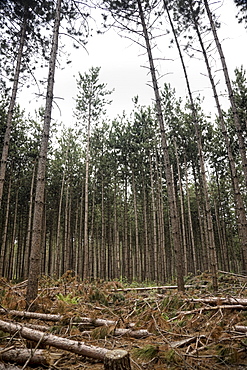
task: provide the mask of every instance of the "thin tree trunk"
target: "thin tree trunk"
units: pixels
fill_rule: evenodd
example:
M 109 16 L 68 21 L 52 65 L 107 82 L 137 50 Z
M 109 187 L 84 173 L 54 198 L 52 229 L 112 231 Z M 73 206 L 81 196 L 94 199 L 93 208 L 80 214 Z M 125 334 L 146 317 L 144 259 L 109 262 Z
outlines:
M 66 193 L 65 211 L 64 230 L 64 264 L 63 262 L 64 268 L 64 273 L 70 269 L 70 193 L 70 186 L 68 183 Z
M 174 140 L 175 153 L 176 159 L 177 168 L 178 178 L 179 189 L 180 197 L 180 208 L 181 216 L 182 232 L 182 236 L 184 259 L 184 266 L 185 274 L 187 277 L 188 271 L 188 258 L 186 238 L 185 223 L 184 206 L 182 182 L 181 175 L 179 159 L 178 155 L 177 148 L 176 140 Z
M 84 277 L 83 276 L 83 247 L 84 243 L 82 242 L 83 240 L 83 219 L 84 209 L 83 204 L 85 205 L 85 201 L 83 202 L 83 193 L 85 196 L 84 185 L 84 181 L 82 181 L 81 199 L 80 212 L 79 230 L 78 235 L 79 240 L 78 243 L 78 273 L 80 278 Z
M 56 58 L 58 47 L 58 41 L 61 12 L 61 6 L 62 0 L 57 0 L 55 20 L 54 22 L 53 37 L 50 57 L 47 90 L 43 132 L 40 151 L 39 155 L 37 175 L 37 180 L 35 200 L 33 221 L 32 244 L 30 259 L 30 264 L 26 299 L 29 306 L 37 296 L 38 290 L 38 279 L 40 271 L 40 265 L 42 241 L 42 223 L 44 204 L 45 181 L 46 171 L 46 166 L 48 147 L 49 136 L 50 130 L 51 116 L 53 97 L 54 80 L 55 72 Z
M 239 146 L 239 151 L 241 156 L 242 162 L 242 166 L 245 179 L 245 183 L 247 187 L 247 168 L 246 147 L 242 133 L 242 130 L 240 121 L 237 110 L 235 101 L 232 87 L 229 75 L 227 66 L 224 55 L 217 33 L 215 25 L 209 6 L 208 1 L 204 0 L 204 3 L 210 24 L 214 37 L 214 38 L 221 61 L 223 69 L 226 84 L 229 98 L 233 114 L 234 122 L 238 138 Z M 246 271 L 247 271 L 247 267 L 245 266 Z
M 23 48 L 24 48 L 27 25 L 27 15 L 25 11 L 21 28 L 19 44 L 18 53 L 17 55 L 15 71 L 13 85 L 11 97 L 7 115 L 7 120 L 6 129 L 4 137 L 2 154 L 0 168 L 0 208 L 1 208 L 3 193 L 3 189 L 4 185 L 7 162 L 9 147 L 10 140 L 12 127 L 12 122 L 17 93 L 20 74 L 21 68 L 21 64 L 23 53 Z
M 95 210 L 95 192 L 96 194 L 95 187 L 95 180 L 93 184 L 92 195 L 92 201 L 91 220 L 90 228 L 89 241 L 89 277 L 93 278 L 92 279 L 97 277 L 94 272 L 95 269 L 94 268 L 95 262 L 94 264 L 95 258 L 95 251 L 93 247 L 94 240 L 94 236 Z
M 146 187 L 145 183 L 144 178 L 142 178 L 142 182 L 143 200 L 143 217 L 144 237 L 144 260 L 143 264 L 145 273 L 144 276 L 146 280 L 151 281 L 150 266 L 149 246 L 148 231 L 148 223 L 147 218 L 148 220 L 147 213 L 147 204 Z
M 239 236 L 241 243 L 243 255 L 242 263 L 242 267 L 243 271 L 247 272 L 247 222 L 245 209 L 241 193 L 236 166 L 233 155 L 226 127 L 222 110 L 220 104 L 216 88 L 207 55 L 205 47 L 202 39 L 195 18 L 194 22 L 200 44 L 203 54 L 208 73 L 216 104 L 219 117 L 219 122 L 224 139 L 228 155 L 229 166 L 232 182 L 232 186 L 235 202 L 235 209 L 237 216 L 237 223 Z M 246 168 L 243 161 L 243 168 Z M 227 76 L 227 69 L 225 65 L 226 71 Z M 235 120 L 238 118 L 236 115 Z M 233 100 L 233 106 L 234 104 L 234 98 Z
M 106 247 L 105 228 L 105 205 L 104 196 L 105 198 L 104 189 L 104 182 L 102 178 L 101 189 L 101 242 L 100 251 L 101 249 L 100 258 L 100 267 L 101 273 L 100 277 L 103 279 L 106 279 L 106 262 L 107 258 Z
M 155 192 L 154 185 L 154 180 L 151 155 L 149 152 L 149 160 L 150 174 L 151 194 L 152 215 L 152 225 L 153 233 L 152 246 L 150 245 L 149 255 L 151 264 L 150 268 L 151 272 L 152 279 L 155 281 L 159 280 L 158 279 L 157 258 L 157 247 L 158 249 L 157 242 L 157 223 L 156 210 L 156 206 L 154 192 Z
M 132 184 L 133 200 L 134 210 L 135 230 L 135 255 L 134 262 L 135 272 L 137 280 L 140 281 L 142 280 L 141 272 L 142 260 L 140 252 L 139 241 L 138 219 L 137 204 L 136 188 L 135 183 L 135 178 L 133 168 L 132 171 Z
M 57 224 L 56 243 L 56 247 L 55 249 L 56 253 L 55 254 L 56 258 L 55 267 L 55 276 L 58 277 L 60 276 L 61 270 L 61 239 L 60 235 L 61 231 L 61 222 L 62 208 L 63 194 L 64 192 L 65 178 L 67 167 L 68 166 L 65 166 L 65 170 L 63 172 L 62 182 L 61 187 L 59 203 L 58 215 Z M 66 161 L 67 161 L 68 149 L 67 147 L 66 157 Z
M 9 183 L 8 192 L 6 209 L 5 218 L 4 228 L 3 232 L 2 241 L 1 251 L 0 258 L 0 276 L 4 276 L 4 271 L 6 264 L 7 243 L 8 227 L 9 220 L 10 206 L 11 190 L 12 182 L 11 178 L 10 177 Z
M 161 105 L 161 101 L 156 75 L 148 31 L 146 25 L 142 5 L 141 0 L 138 0 L 138 5 L 140 18 L 143 30 L 150 67 L 150 69 L 155 97 L 157 115 L 157 119 L 159 123 L 160 127 L 162 146 L 164 153 L 165 170 L 167 185 L 167 189 L 169 206 L 169 210 L 171 219 L 172 235 L 177 275 L 177 282 L 179 291 L 184 291 L 184 268 L 183 253 L 180 241 L 180 226 L 179 228 L 180 221 L 178 216 L 177 207 L 175 200 L 175 196 L 173 188 L 172 179 L 172 174 L 170 161 L 169 157 L 169 153 L 165 131 L 163 114 Z
M 189 229 L 191 242 L 192 254 L 193 265 L 194 269 L 194 273 L 197 274 L 198 268 L 197 263 L 195 246 L 194 233 L 193 228 L 191 211 L 190 200 L 190 196 L 188 182 L 187 163 L 185 163 L 186 168 L 185 169 L 186 187 L 187 199 L 188 217 Z
M 164 1 L 164 6 L 166 10 L 173 33 L 180 58 L 182 65 L 185 78 L 190 100 L 192 114 L 196 136 L 197 141 L 197 145 L 200 167 L 202 180 L 203 194 L 203 199 L 205 203 L 207 230 L 209 241 L 209 249 L 210 267 L 213 279 L 213 285 L 215 292 L 217 289 L 217 260 L 213 226 L 211 210 L 208 192 L 208 188 L 207 183 L 205 166 L 203 153 L 201 137 L 198 120 L 198 116 L 192 95 L 189 81 L 181 50 L 173 23 L 171 19 L 169 11 L 165 0 Z M 190 6 L 193 15 L 193 12 L 192 6 L 190 2 Z
M 27 233 L 26 242 L 26 246 L 24 254 L 23 272 L 22 274 L 24 279 L 28 278 L 29 263 L 29 259 L 31 247 L 32 226 L 33 204 L 33 199 L 34 185 L 35 181 L 36 167 L 35 162 L 34 164 L 32 178 L 30 190 L 29 203 L 28 223 Z
M 8 264 L 7 262 L 8 267 L 8 271 L 5 276 L 10 280 L 12 279 L 16 279 L 17 277 L 16 273 L 17 269 L 17 263 L 20 263 L 17 260 L 18 253 L 17 248 L 19 248 L 18 243 L 16 246 L 16 236 L 17 218 L 18 208 L 19 188 L 16 193 L 15 202 L 15 207 L 13 224 L 11 241 L 9 251 L 8 249 L 9 255 L 7 258 Z

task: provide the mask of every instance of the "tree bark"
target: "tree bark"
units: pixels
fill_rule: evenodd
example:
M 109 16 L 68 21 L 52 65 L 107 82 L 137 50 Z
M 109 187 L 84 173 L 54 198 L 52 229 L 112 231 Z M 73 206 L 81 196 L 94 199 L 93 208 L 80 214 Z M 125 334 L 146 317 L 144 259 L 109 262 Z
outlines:
M 35 179 L 36 167 L 36 162 L 34 162 L 32 177 L 31 185 L 30 189 L 29 204 L 28 221 L 27 234 L 26 241 L 26 245 L 24 253 L 23 265 L 22 276 L 26 280 L 28 276 L 29 264 L 29 259 L 31 247 L 32 224 L 33 202 L 33 196 Z
M 36 330 L 30 329 L 16 323 L 7 322 L 0 320 L 0 330 L 14 334 L 18 332 L 20 336 L 26 339 L 37 342 L 44 345 L 51 346 L 78 354 L 88 357 L 100 360 L 103 360 L 105 356 L 109 351 L 108 349 L 87 345 L 83 342 L 71 340 L 53 335 L 44 333 Z
M 0 276 L 4 276 L 6 268 L 6 263 L 7 243 L 7 235 L 9 219 L 10 209 L 10 202 L 11 192 L 12 180 L 10 176 L 8 191 L 7 202 L 4 226 L 2 238 L 2 242 L 0 256 Z
M 130 359 L 129 354 L 127 351 L 123 350 L 112 350 L 107 353 L 104 360 L 104 370 L 131 370 Z
M 227 133 L 227 129 L 225 123 L 224 117 L 219 100 L 216 87 L 205 47 L 195 18 L 193 17 L 194 23 L 204 58 L 208 73 L 209 78 L 213 92 L 219 117 L 219 122 L 223 137 L 224 137 L 226 147 L 228 156 L 229 166 L 232 182 L 232 187 L 234 196 L 235 210 L 237 217 L 237 223 L 239 238 L 240 239 L 243 257 L 242 260 L 242 268 L 245 273 L 247 270 L 247 221 L 245 209 L 241 192 L 240 188 L 239 179 L 229 138 Z M 222 52 L 219 41 L 217 41 L 219 50 L 219 53 Z M 228 74 L 226 66 L 224 67 L 224 61 L 223 63 L 223 68 L 225 68 L 226 78 Z M 216 30 L 214 30 L 214 37 L 218 40 Z M 211 15 L 211 27 L 215 26 L 214 25 Z M 209 12 L 209 18 L 211 14 L 207 4 L 207 12 Z M 238 119 L 236 111 L 235 120 Z M 234 98 L 233 101 L 233 105 L 232 110 L 234 107 Z M 193 13 L 193 9 L 191 5 L 191 10 Z M 205 7 L 207 2 L 205 0 Z M 245 169 L 245 165 L 243 164 L 243 165 Z
M 16 66 L 15 70 L 13 86 L 7 116 L 7 120 L 6 129 L 4 137 L 2 154 L 0 168 L 0 209 L 1 207 L 2 199 L 3 195 L 3 191 L 7 162 L 9 147 L 11 133 L 12 127 L 12 121 L 17 93 L 22 59 L 26 33 L 27 27 L 27 15 L 25 11 L 21 28 L 20 35 L 19 47 L 17 56 L 16 61 Z
M 188 76 L 180 46 L 178 40 L 175 29 L 172 22 L 166 1 L 164 0 L 164 6 L 166 10 L 173 33 L 180 58 L 185 78 L 189 96 L 194 127 L 196 135 L 197 145 L 201 175 L 202 186 L 203 198 L 205 204 L 206 216 L 206 220 L 205 220 L 208 236 L 209 243 L 208 246 L 208 252 L 210 260 L 210 268 L 212 273 L 213 281 L 213 287 L 216 292 L 218 286 L 217 281 L 217 261 L 216 250 L 212 218 L 208 190 L 206 175 L 204 155 L 203 156 L 202 142 L 197 111 L 194 102 L 191 90 Z M 193 15 L 193 10 L 190 2 L 190 7 Z
M 242 165 L 245 181 L 247 187 L 247 166 L 246 147 L 242 133 L 242 130 L 240 121 L 236 106 L 235 100 L 232 87 L 224 54 L 218 37 L 214 21 L 209 6 L 208 1 L 204 0 L 204 3 L 210 24 L 213 34 L 215 43 L 220 57 L 223 70 L 229 98 L 233 114 L 234 122 L 238 139 L 240 156 L 241 154 Z
M 42 223 L 44 206 L 46 166 L 51 119 L 51 115 L 53 98 L 54 78 L 55 74 L 56 58 L 58 47 L 58 41 L 61 12 L 61 6 L 62 0 L 57 0 L 55 22 L 54 21 L 53 36 L 49 66 L 46 101 L 44 120 L 43 134 L 41 144 L 38 163 L 37 180 L 35 200 L 33 222 L 32 245 L 30 258 L 30 262 L 28 282 L 26 299 L 28 307 L 31 305 L 37 296 L 38 292 L 38 279 L 40 272 L 40 266 L 42 242 Z
M 84 279 L 90 278 L 89 277 L 89 268 L 90 270 L 89 261 L 89 249 L 88 228 L 88 224 L 89 202 L 89 193 L 88 195 L 89 187 L 89 176 L 90 154 L 90 145 L 91 127 L 92 111 L 91 107 L 91 103 L 89 103 L 88 115 L 87 130 L 87 142 L 86 149 L 85 178 L 85 192 L 84 196 L 85 202 L 84 226 L 84 262 L 83 275 Z
M 184 291 L 184 270 L 183 251 L 181 246 L 180 237 L 180 226 L 179 228 L 180 221 L 178 215 L 177 206 L 175 200 L 175 196 L 173 188 L 172 179 L 172 174 L 167 141 L 165 130 L 163 114 L 161 104 L 161 100 L 157 81 L 156 74 L 150 41 L 147 29 L 142 6 L 142 2 L 139 0 L 137 2 L 138 4 L 139 14 L 143 30 L 143 35 L 145 40 L 148 57 L 149 61 L 150 69 L 155 97 L 157 117 L 160 127 L 162 147 L 164 154 L 165 169 L 169 207 L 171 221 L 172 235 L 175 258 L 177 277 L 178 291 Z
M 34 350 L 22 348 L 17 348 L 15 349 L 11 349 L 4 352 L 0 353 L 0 360 L 17 363 L 20 364 L 25 364 L 28 360 L 28 364 L 31 365 L 49 366 L 50 365 L 48 360 L 48 352 L 44 350 L 38 349 Z

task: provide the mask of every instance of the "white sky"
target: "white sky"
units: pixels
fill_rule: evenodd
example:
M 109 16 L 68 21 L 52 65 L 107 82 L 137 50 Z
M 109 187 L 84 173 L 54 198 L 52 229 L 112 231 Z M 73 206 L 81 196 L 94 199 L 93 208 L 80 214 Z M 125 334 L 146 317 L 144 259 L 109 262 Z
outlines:
M 148 85 L 149 81 L 148 70 L 142 66 L 147 64 L 147 58 L 140 47 L 129 40 L 121 37 L 113 29 L 103 35 L 94 35 L 89 41 L 87 47 L 88 53 L 82 48 L 72 51 L 72 63 L 62 70 L 57 69 L 55 77 L 55 90 L 56 102 L 59 106 L 54 105 L 52 116 L 56 119 L 70 126 L 74 124 L 73 113 L 77 91 L 76 81 L 79 70 L 82 74 L 88 71 L 90 67 L 101 67 L 100 76 L 100 81 L 107 84 L 108 90 L 115 89 L 111 97 L 113 101 L 108 110 L 108 117 L 113 118 L 125 111 L 129 114 L 133 107 L 132 98 L 138 94 L 140 105 L 152 105 L 153 93 L 152 88 Z M 244 26 L 238 24 L 236 18 L 237 10 L 233 0 L 223 0 L 216 4 L 211 9 L 217 8 L 223 1 L 223 5 L 217 11 L 221 27 L 218 34 L 222 44 L 231 78 L 234 79 L 234 69 L 243 65 L 247 70 L 247 31 Z M 173 59 L 164 61 L 159 60 L 156 64 L 160 74 L 165 76 L 160 80 L 160 85 L 167 81 L 172 87 L 176 89 L 177 95 L 183 98 L 187 95 L 186 87 L 180 62 L 176 50 L 167 49 L 171 37 L 165 35 L 159 42 L 159 56 Z M 196 95 L 205 96 L 205 107 L 206 113 L 214 112 L 214 104 L 208 78 L 204 76 L 206 69 L 203 60 L 187 58 L 186 63 L 192 89 Z M 24 89 L 20 95 L 19 100 L 21 107 L 34 116 L 34 110 L 45 103 L 40 99 L 38 101 L 32 88 Z M 223 71 L 217 70 L 216 77 L 220 82 L 221 92 L 225 91 Z M 215 59 L 215 68 L 219 70 L 220 66 Z M 226 107 L 228 101 L 224 98 Z M 218 59 L 216 52 L 214 56 Z

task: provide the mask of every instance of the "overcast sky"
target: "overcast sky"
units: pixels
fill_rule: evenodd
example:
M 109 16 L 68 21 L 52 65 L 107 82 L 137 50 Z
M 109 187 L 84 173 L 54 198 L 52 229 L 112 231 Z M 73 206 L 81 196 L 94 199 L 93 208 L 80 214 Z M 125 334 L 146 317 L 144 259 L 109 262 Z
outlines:
M 148 105 L 152 104 L 154 93 L 149 85 L 150 79 L 147 68 L 147 58 L 140 46 L 136 45 L 128 39 L 119 36 L 113 29 L 102 35 L 94 35 L 89 41 L 87 48 L 88 54 L 83 48 L 73 51 L 71 56 L 72 62 L 62 70 L 57 69 L 55 77 L 55 94 L 58 107 L 54 104 L 52 117 L 70 126 L 74 123 L 73 114 L 77 92 L 76 80 L 79 72 L 83 73 L 88 71 L 90 67 L 101 67 L 100 76 L 100 81 L 107 84 L 108 89 L 116 89 L 112 95 L 112 103 L 108 110 L 108 117 L 113 118 L 125 111 L 129 113 L 133 107 L 132 98 L 138 94 L 140 105 Z M 218 32 L 225 55 L 231 78 L 234 78 L 234 69 L 242 65 L 247 69 L 247 31 L 243 26 L 238 24 L 236 18 L 237 10 L 233 0 L 224 0 L 214 4 L 211 10 L 216 9 L 222 26 Z M 177 96 L 184 98 L 187 94 L 184 78 L 181 66 L 176 50 L 168 49 L 170 37 L 165 36 L 160 41 L 158 51 L 160 55 L 155 55 L 169 60 L 161 60 L 156 63 L 158 72 L 164 76 L 159 82 L 161 86 L 166 82 L 170 83 L 172 87 L 176 89 Z M 205 75 L 206 71 L 203 61 L 199 59 L 199 53 L 195 59 L 186 59 L 191 86 L 195 96 L 199 94 L 205 97 L 205 110 L 209 113 L 215 110 L 208 79 Z M 37 100 L 34 88 L 24 89 L 18 98 L 22 108 L 34 115 L 34 109 L 44 104 L 41 99 Z M 218 54 L 214 53 L 212 60 L 213 66 L 217 71 L 215 75 L 220 84 L 222 94 L 225 90 L 224 79 L 219 63 L 217 64 Z M 227 99 L 224 103 L 226 108 Z

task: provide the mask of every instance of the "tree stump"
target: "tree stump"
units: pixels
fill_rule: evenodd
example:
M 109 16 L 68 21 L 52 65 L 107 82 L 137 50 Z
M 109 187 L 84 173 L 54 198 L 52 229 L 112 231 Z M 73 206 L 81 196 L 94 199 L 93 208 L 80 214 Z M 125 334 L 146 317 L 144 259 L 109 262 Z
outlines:
M 123 350 L 113 350 L 111 351 L 107 351 L 109 352 L 105 355 L 104 362 L 104 370 L 131 370 L 130 359 L 129 354 L 127 351 Z

